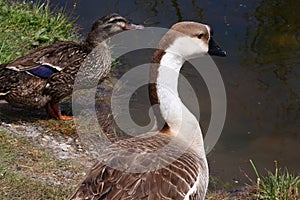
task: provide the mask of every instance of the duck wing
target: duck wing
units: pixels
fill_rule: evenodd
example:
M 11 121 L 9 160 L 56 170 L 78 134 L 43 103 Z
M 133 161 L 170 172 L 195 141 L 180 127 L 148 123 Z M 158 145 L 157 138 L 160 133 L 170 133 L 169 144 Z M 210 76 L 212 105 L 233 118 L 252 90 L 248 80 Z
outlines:
M 17 59 L 14 61 L 6 65 L 6 68 L 17 71 L 24 71 L 31 75 L 46 79 L 55 73 L 59 72 L 68 66 L 69 61 L 68 58 L 70 58 L 77 52 L 83 51 L 80 44 L 73 42 L 57 42 L 48 46 L 37 49 L 22 57 Z

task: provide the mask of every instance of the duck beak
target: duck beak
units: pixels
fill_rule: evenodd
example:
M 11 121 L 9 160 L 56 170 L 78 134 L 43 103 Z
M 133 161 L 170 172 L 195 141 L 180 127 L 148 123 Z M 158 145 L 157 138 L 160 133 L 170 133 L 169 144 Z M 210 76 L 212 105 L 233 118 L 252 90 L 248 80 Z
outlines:
M 128 23 L 126 24 L 124 29 L 127 30 L 139 30 L 144 29 L 144 26 L 143 25 L 129 24 Z
M 226 51 L 222 50 L 219 46 L 220 45 L 216 44 L 212 37 L 211 37 L 209 41 L 209 49 L 208 54 L 211 55 L 219 56 L 224 57 L 226 56 Z

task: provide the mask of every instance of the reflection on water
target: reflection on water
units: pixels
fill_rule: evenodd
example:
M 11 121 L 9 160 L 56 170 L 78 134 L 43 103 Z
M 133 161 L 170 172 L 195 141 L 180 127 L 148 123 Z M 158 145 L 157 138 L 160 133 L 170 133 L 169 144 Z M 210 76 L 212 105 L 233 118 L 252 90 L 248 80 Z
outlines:
M 226 182 L 241 178 L 240 168 L 250 171 L 249 159 L 253 159 L 260 169 L 267 168 L 272 169 L 273 160 L 278 160 L 280 164 L 288 167 L 290 171 L 299 172 L 300 128 L 300 79 L 300 17 L 299 13 L 300 5 L 299 1 L 288 0 L 240 1 L 222 1 L 212 0 L 203 2 L 199 0 L 150 0 L 123 1 L 115 0 L 108 1 L 98 0 L 72 0 L 66 1 L 50 0 L 53 5 L 66 6 L 70 9 L 76 1 L 75 15 L 80 15 L 78 22 L 84 29 L 82 33 L 85 34 L 93 21 L 99 17 L 112 12 L 117 12 L 131 19 L 136 23 L 143 23 L 147 26 L 169 27 L 178 21 L 185 20 L 190 20 L 208 23 L 213 26 L 216 40 L 228 53 L 228 58 L 214 58 L 224 79 L 228 99 L 227 118 L 223 133 L 216 147 L 209 155 L 211 174 L 219 177 Z M 206 88 L 201 81 L 201 86 L 196 89 L 200 99 L 200 107 L 204 117 L 201 121 L 201 125 L 206 129 L 209 122 L 209 113 L 210 101 Z M 183 74 L 189 77 L 192 82 L 199 78 L 187 69 L 183 69 Z

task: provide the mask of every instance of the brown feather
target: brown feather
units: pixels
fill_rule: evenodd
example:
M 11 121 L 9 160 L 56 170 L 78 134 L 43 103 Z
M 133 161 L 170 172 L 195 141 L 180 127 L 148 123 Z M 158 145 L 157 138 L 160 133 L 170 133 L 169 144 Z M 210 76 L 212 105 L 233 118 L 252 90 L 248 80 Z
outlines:
M 166 167 L 142 173 L 133 173 L 120 171 L 104 164 L 100 162 L 98 162 L 92 167 L 84 181 L 78 186 L 74 193 L 69 199 L 105 199 L 110 200 L 129 199 L 133 200 L 138 199 L 183 199 L 185 195 L 193 185 L 196 180 L 198 173 L 206 169 L 205 161 L 201 159 L 190 149 L 189 149 L 173 162 L 167 165 Z M 105 150 L 102 154 L 101 158 L 114 160 L 114 163 L 119 166 L 125 166 L 131 164 L 132 161 L 136 167 L 147 166 L 148 163 L 152 161 L 150 157 L 144 157 L 141 153 L 139 158 L 134 161 L 123 159 L 127 156 L 117 151 L 118 147 L 134 149 L 132 150 L 137 153 L 153 152 L 160 149 L 169 143 L 173 139 L 166 135 L 159 134 L 149 137 L 145 136 L 132 138 L 117 142 Z M 178 146 L 175 145 L 167 151 L 165 156 L 161 156 L 162 161 L 167 157 L 176 157 L 178 154 L 177 150 Z M 202 199 L 200 195 L 205 193 L 205 188 L 201 188 L 195 197 L 197 199 Z M 148 146 L 145 148 L 145 143 Z M 204 178 L 207 175 L 203 174 Z

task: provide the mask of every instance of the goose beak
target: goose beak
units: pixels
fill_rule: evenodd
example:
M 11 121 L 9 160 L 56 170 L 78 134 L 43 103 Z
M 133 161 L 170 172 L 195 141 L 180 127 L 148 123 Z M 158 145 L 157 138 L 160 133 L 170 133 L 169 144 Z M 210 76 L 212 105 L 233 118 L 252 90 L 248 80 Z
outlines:
M 139 30 L 144 29 L 144 26 L 142 25 L 130 24 L 126 24 L 124 29 L 127 30 Z
M 212 37 L 211 37 L 209 41 L 209 49 L 208 54 L 211 55 L 219 56 L 224 57 L 226 56 L 226 51 L 222 50 L 216 42 L 215 44 L 215 42 Z

